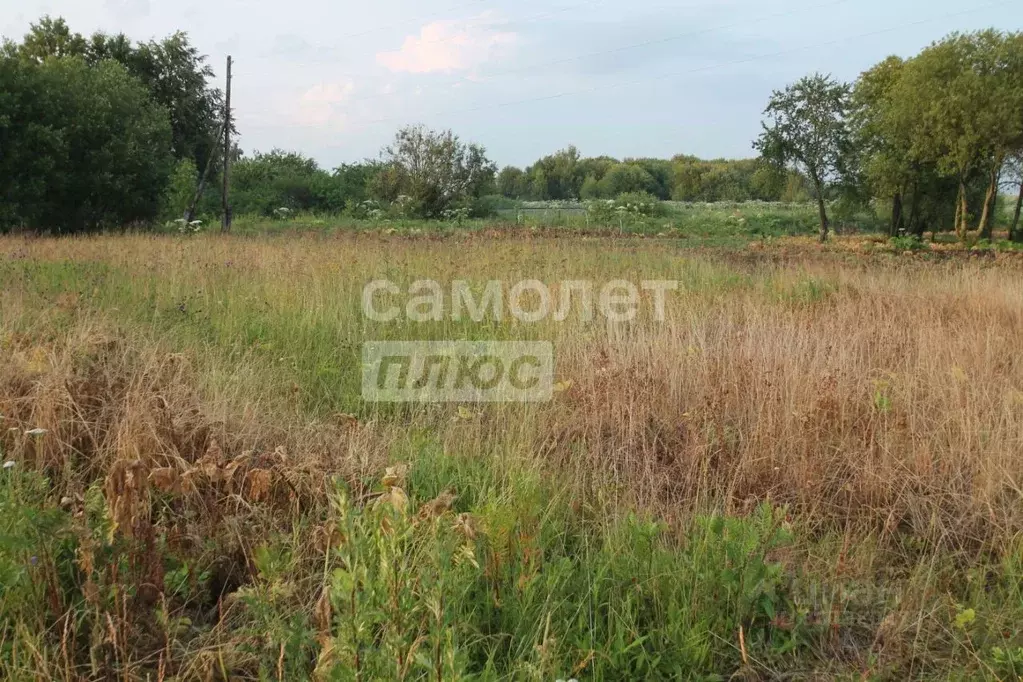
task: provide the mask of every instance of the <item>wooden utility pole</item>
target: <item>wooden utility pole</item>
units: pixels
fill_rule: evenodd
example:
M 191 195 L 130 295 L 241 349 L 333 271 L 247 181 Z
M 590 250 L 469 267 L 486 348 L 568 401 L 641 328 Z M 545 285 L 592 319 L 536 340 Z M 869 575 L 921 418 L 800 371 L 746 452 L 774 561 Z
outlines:
M 222 232 L 227 234 L 231 230 L 231 209 L 229 200 L 231 140 L 231 80 L 232 58 L 228 55 L 226 65 L 226 85 L 224 119 L 224 140 L 223 173 L 222 204 L 223 211 Z

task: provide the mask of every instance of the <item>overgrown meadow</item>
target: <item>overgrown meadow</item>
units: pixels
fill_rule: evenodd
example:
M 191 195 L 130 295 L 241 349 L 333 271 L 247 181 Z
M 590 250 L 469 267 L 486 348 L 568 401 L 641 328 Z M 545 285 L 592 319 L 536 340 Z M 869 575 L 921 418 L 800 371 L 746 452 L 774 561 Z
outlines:
M 813 247 L 805 240 L 759 241 L 754 248 L 689 250 L 686 235 L 612 238 L 524 229 L 424 233 L 380 230 L 280 236 L 128 235 L 52 239 L 0 237 L 0 678 L 16 680 L 232 680 L 1019 679 L 1023 674 L 1023 360 L 1023 264 L 1014 253 L 927 259 L 905 249 Z M 360 399 L 360 349 L 364 340 L 551 340 L 556 346 L 556 398 L 542 405 L 372 405 Z M 420 278 L 451 282 L 678 279 L 662 323 L 645 313 L 629 324 L 603 320 L 369 322 L 361 312 L 362 287 L 381 277 L 405 286 Z

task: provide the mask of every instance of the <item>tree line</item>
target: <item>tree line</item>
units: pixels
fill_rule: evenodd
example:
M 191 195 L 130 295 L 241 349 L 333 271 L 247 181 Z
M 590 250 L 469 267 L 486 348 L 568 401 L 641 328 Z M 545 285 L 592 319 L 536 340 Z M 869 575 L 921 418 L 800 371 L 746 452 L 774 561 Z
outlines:
M 681 154 L 668 159 L 585 157 L 572 145 L 526 166 L 497 168 L 483 147 L 451 133 L 413 125 L 401 129 L 378 157 L 328 170 L 302 154 L 281 150 L 246 155 L 234 148 L 230 202 L 236 214 L 289 215 L 299 211 L 432 218 L 490 215 L 508 200 L 586 201 L 629 197 L 696 202 L 815 201 L 819 207 L 821 239 L 828 237 L 832 202 L 872 207 L 885 218 L 893 235 L 946 230 L 992 238 L 997 203 L 1003 190 L 1019 190 L 1009 238 L 1023 242 L 1019 219 L 1023 188 L 1023 34 L 988 31 L 947 36 L 908 60 L 890 56 L 849 84 L 816 73 L 772 94 L 766 109 L 762 135 L 753 142 L 758 158 L 705 160 Z M 213 70 L 183 32 L 145 43 L 99 32 L 88 38 L 72 31 L 63 20 L 44 17 L 18 42 L 5 40 L 0 51 L 0 227 L 64 232 L 97 229 L 179 218 L 193 202 L 199 178 L 206 169 L 213 179 L 196 207 L 200 215 L 220 214 L 218 150 L 223 121 L 222 93 L 212 84 Z
M 505 197 L 528 200 L 576 200 L 613 199 L 623 194 L 645 193 L 656 199 L 695 202 L 740 201 L 801 201 L 809 199 L 803 176 L 754 159 L 730 160 L 726 159 L 704 160 L 693 156 L 679 155 L 671 159 L 640 158 L 619 160 L 607 156 L 583 158 L 573 145 L 566 149 L 544 157 L 525 169 L 509 166 L 502 169 L 496 179 L 497 190 Z
M 1008 235 L 1012 241 L 1023 241 L 1020 219 L 1023 187 L 1023 34 L 987 30 L 973 33 L 955 33 L 927 47 L 914 58 L 889 57 L 862 74 L 852 85 L 816 73 L 772 95 L 766 109 L 762 135 L 753 144 L 766 162 L 804 175 L 819 206 L 821 241 L 827 238 L 829 227 L 826 199 L 840 195 L 862 202 L 874 199 L 885 201 L 890 233 L 922 236 L 925 231 L 954 230 L 962 239 L 973 233 L 980 239 L 992 239 L 997 205 L 1002 189 L 1019 187 Z

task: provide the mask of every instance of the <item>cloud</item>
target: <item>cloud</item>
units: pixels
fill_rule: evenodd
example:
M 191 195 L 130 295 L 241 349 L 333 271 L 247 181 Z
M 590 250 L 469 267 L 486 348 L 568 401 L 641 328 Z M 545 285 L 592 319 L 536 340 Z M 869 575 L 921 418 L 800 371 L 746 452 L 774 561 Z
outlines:
M 314 86 L 301 95 L 298 101 L 298 106 L 294 116 L 295 122 L 302 126 L 338 128 L 344 125 L 346 118 L 345 113 L 338 110 L 338 106 L 344 103 L 356 89 L 353 81 L 349 80 L 341 83 L 322 83 Z
M 500 30 L 499 26 L 503 23 L 496 13 L 488 11 L 468 20 L 441 20 L 424 25 L 417 36 L 407 36 L 399 50 L 377 53 L 376 58 L 378 63 L 391 71 L 419 74 L 439 72 L 469 71 L 503 53 L 516 42 L 518 37 L 516 33 Z

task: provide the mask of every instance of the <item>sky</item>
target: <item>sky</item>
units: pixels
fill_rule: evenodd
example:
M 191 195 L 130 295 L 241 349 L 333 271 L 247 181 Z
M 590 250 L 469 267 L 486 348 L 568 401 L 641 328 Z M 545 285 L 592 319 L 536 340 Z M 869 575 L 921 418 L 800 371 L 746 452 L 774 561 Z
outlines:
M 545 155 L 574 143 L 585 156 L 656 157 L 691 154 L 707 158 L 752 156 L 751 142 L 759 132 L 762 111 L 772 91 L 816 70 L 849 81 L 889 54 L 912 55 L 949 32 L 989 28 L 1023 30 L 1023 3 L 1018 0 L 499 0 L 287 0 L 5 0 L 0 6 L 0 34 L 18 40 L 41 15 L 63 16 L 75 32 L 122 32 L 136 40 L 162 37 L 181 29 L 208 58 L 222 81 L 226 55 L 234 57 L 232 103 L 243 151 L 296 150 L 314 158 L 325 168 L 376 157 L 401 125 L 421 123 L 484 145 L 496 164 L 525 166 Z

